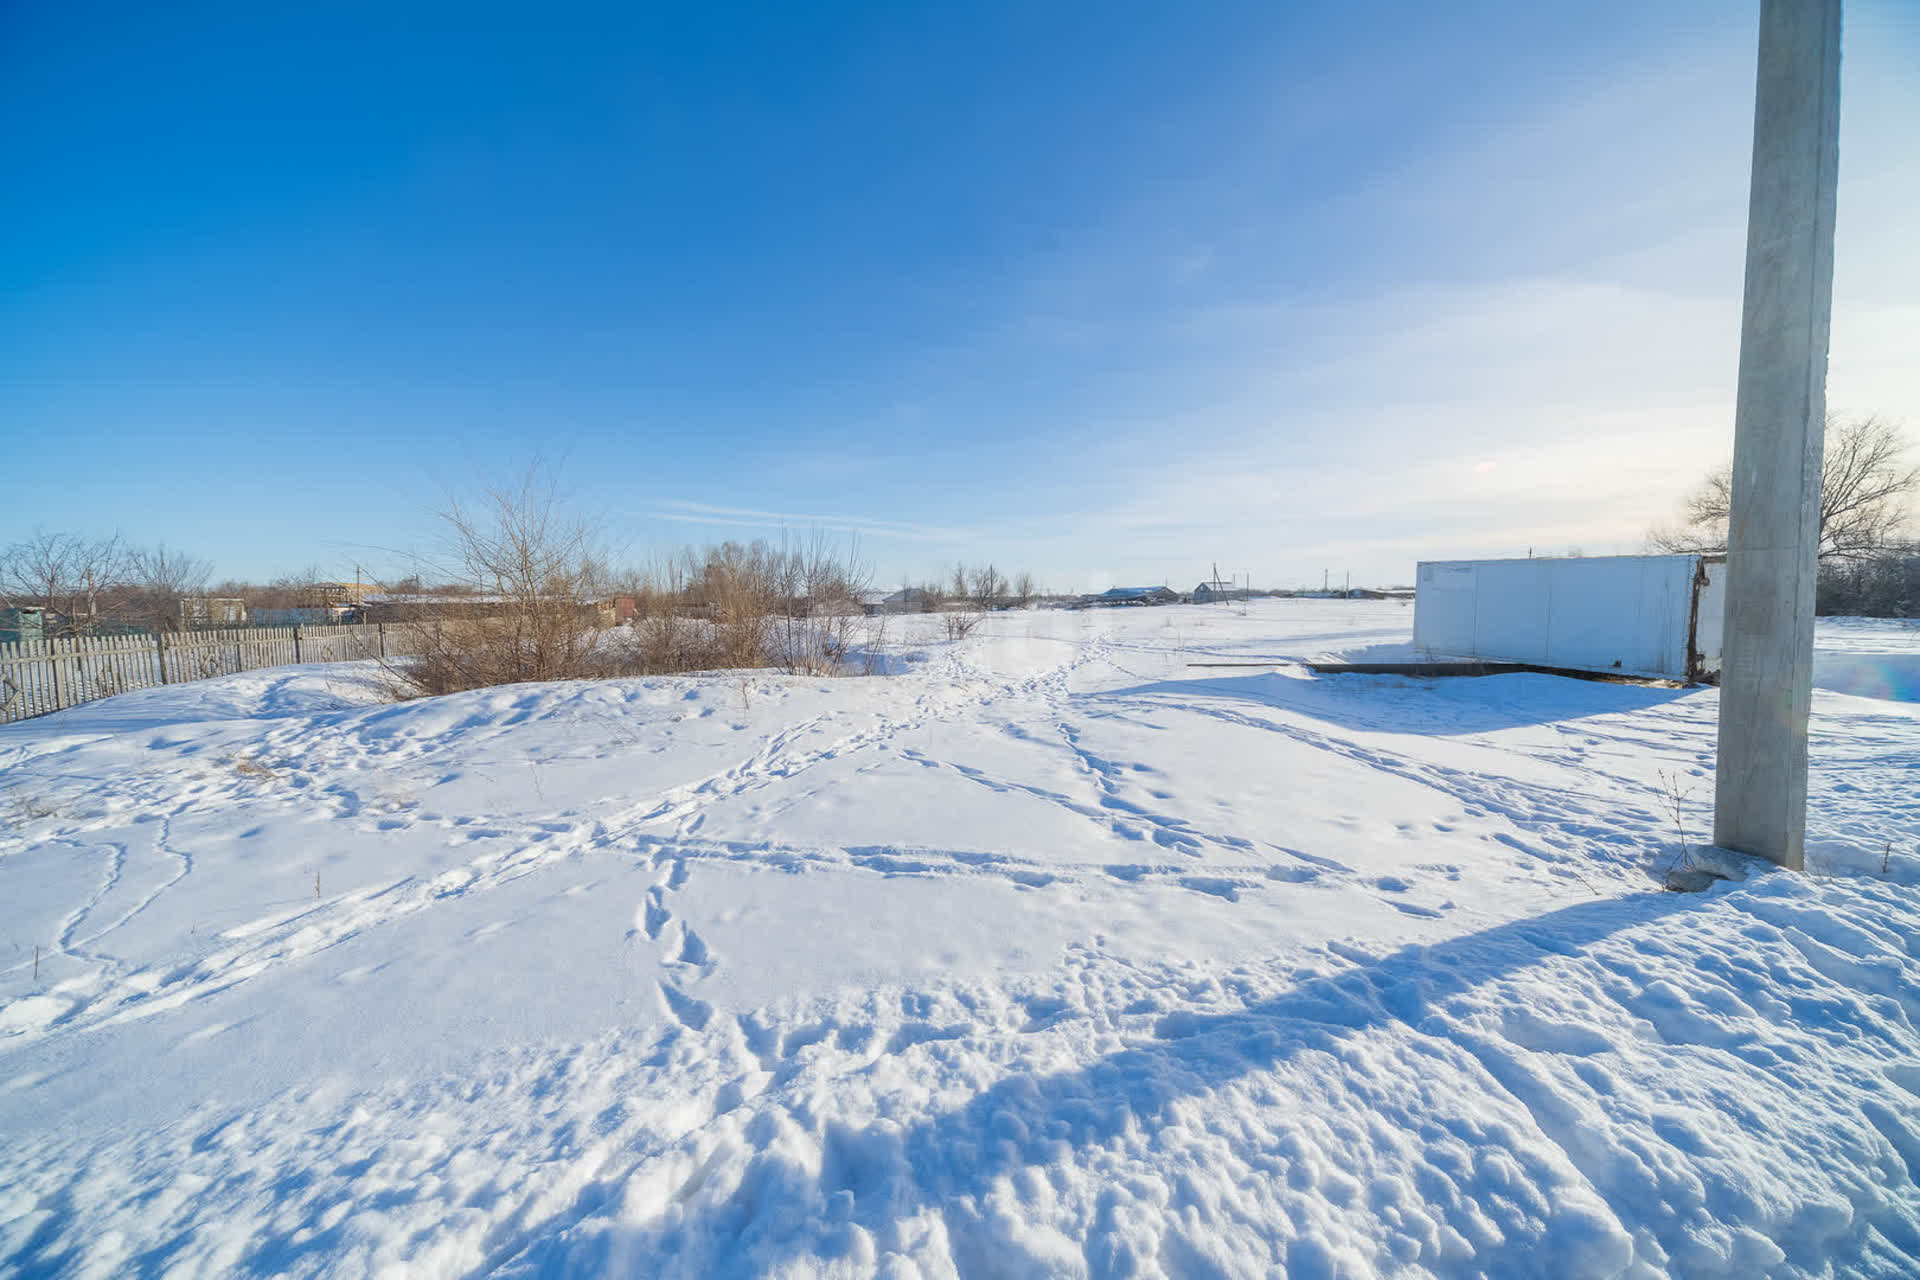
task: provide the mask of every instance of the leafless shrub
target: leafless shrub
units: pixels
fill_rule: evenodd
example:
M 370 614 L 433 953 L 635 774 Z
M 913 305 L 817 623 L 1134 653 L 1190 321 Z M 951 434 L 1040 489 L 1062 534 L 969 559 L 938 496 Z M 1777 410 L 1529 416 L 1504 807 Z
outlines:
M 794 673 L 829 674 L 844 670 L 859 636 L 871 574 L 855 542 L 840 543 L 818 531 L 804 538 L 722 544 L 699 552 L 688 551 L 643 575 L 636 589 L 637 616 L 634 624 L 647 671 L 678 671 L 726 668 L 777 667 Z
M 726 666 L 726 645 L 705 604 L 690 587 L 700 574 L 698 565 L 690 554 L 669 557 L 644 575 L 636 593 L 636 615 L 632 628 L 640 651 L 642 668 L 649 672 L 669 672 L 717 669 Z
M 28 793 L 16 786 L 8 789 L 8 800 L 4 810 L 8 826 L 18 825 L 43 818 L 61 816 L 61 808 L 41 796 Z
M 550 475 L 536 466 L 514 485 L 489 489 L 477 504 L 452 503 L 441 513 L 452 548 L 446 563 L 431 579 L 457 581 L 463 594 L 420 599 L 405 645 L 414 655 L 391 663 L 399 694 L 409 696 L 516 682 L 710 670 L 776 667 L 795 673 L 830 674 L 846 669 L 860 633 L 870 574 L 855 543 L 842 544 L 822 533 L 772 542 L 728 542 L 659 559 L 649 569 L 615 573 L 607 568 L 595 526 L 563 511 Z M 617 585 L 618 594 L 633 597 L 633 616 L 625 626 L 598 610 Z
M 225 757 L 225 761 L 234 772 L 244 777 L 258 781 L 266 781 L 277 780 L 280 775 L 273 769 L 257 760 L 233 752 Z
M 1677 775 L 1664 770 L 1659 773 L 1662 786 L 1661 797 L 1676 832 L 1679 849 L 1660 878 L 1668 888 L 1684 888 L 1690 886 L 1698 875 L 1685 821 L 1685 804 L 1688 793 L 1682 791 Z
M 982 620 L 983 614 L 964 610 L 955 610 L 944 613 L 943 619 L 946 638 L 956 641 L 965 638 L 973 632 Z
M 794 545 L 782 548 L 779 554 L 780 604 L 783 610 L 779 660 L 790 671 L 827 675 L 842 669 L 851 651 L 864 610 L 864 599 L 872 584 L 872 570 L 862 557 L 857 539 L 849 539 L 844 546 L 817 530 Z
M 750 544 L 728 542 L 708 550 L 695 586 L 722 638 L 725 667 L 763 666 L 773 647 L 773 619 L 784 580 L 783 566 L 770 545 L 758 540 Z
M 389 669 L 402 696 L 437 694 L 520 682 L 578 678 L 606 672 L 610 655 L 596 651 L 593 634 L 597 623 L 591 604 L 599 574 L 595 526 L 563 508 L 552 473 L 535 463 L 513 483 L 489 486 L 475 503 L 452 499 L 439 514 L 449 541 L 448 580 L 459 583 L 463 595 L 445 597 L 403 624 L 411 656 L 390 661 Z

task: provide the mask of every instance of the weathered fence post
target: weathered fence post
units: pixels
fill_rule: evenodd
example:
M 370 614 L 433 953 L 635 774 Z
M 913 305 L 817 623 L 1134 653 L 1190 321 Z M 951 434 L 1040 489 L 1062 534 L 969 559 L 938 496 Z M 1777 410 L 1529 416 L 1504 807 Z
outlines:
M 160 684 L 165 685 L 169 683 L 167 674 L 166 651 L 164 632 L 156 631 L 155 636 L 156 650 Z
M 387 656 L 384 635 L 384 622 L 376 622 L 378 651 L 380 658 L 384 660 Z
M 301 629 L 297 622 L 293 629 L 293 645 L 296 666 L 303 662 L 302 652 Z

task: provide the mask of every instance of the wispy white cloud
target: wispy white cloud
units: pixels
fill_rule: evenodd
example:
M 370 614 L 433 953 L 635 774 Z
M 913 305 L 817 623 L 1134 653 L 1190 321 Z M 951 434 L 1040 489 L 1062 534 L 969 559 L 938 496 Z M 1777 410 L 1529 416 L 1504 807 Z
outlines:
M 679 499 L 661 499 L 655 509 L 642 513 L 653 518 L 702 525 L 795 530 L 819 529 L 881 538 L 931 542 L 957 542 L 977 536 L 977 531 L 965 528 L 932 526 L 858 516 L 810 514 L 726 506 Z
M 1192 177 L 1180 190 L 1143 191 L 976 299 L 983 324 L 972 343 L 955 338 L 898 395 L 924 407 L 927 432 L 965 433 L 949 402 L 983 385 L 1037 387 L 1054 401 L 1039 410 L 1011 392 L 991 411 L 1032 425 L 991 463 L 1005 483 L 982 488 L 977 521 L 954 525 L 670 505 L 668 518 L 710 523 L 815 524 L 902 539 L 900 567 L 913 574 L 958 555 L 1033 565 L 1064 586 L 1196 577 L 1217 557 L 1270 582 L 1318 581 L 1322 567 L 1351 568 L 1368 580 L 1405 579 L 1417 558 L 1551 550 L 1632 551 L 1692 484 L 1730 451 L 1750 144 L 1753 28 L 1704 20 L 1681 40 L 1654 39 L 1629 75 L 1595 76 L 1555 100 L 1530 103 L 1345 190 L 1292 192 L 1284 208 L 1267 208 L 1244 171 Z M 1884 1 L 1851 14 L 1829 402 L 1842 410 L 1882 412 L 1920 428 L 1920 268 L 1905 231 L 1920 200 L 1920 166 L 1907 138 L 1920 93 L 1897 53 L 1920 46 Z M 964 510 L 950 494 L 930 495 L 928 512 Z M 884 483 L 898 471 L 881 467 L 851 483 Z M 1334 249 L 1296 232 L 1334 231 Z

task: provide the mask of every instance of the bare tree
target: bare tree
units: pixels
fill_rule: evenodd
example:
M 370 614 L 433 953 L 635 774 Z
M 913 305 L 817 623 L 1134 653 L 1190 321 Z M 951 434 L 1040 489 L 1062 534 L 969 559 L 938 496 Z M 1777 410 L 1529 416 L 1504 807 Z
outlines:
M 42 607 L 52 609 L 67 594 L 74 577 L 74 567 L 78 557 L 78 540 L 74 535 L 37 529 L 31 536 L 9 546 L 0 565 L 0 588 L 9 607 Z
M 84 540 L 76 568 L 75 595 L 67 610 L 72 628 L 76 631 L 88 631 L 123 614 L 128 600 L 127 578 L 129 549 L 116 532 L 103 538 Z M 84 611 L 79 607 L 84 601 Z
M 1904 464 L 1907 444 L 1898 426 L 1876 415 L 1850 421 L 1828 416 L 1823 457 L 1820 514 L 1820 558 L 1824 561 L 1858 561 L 1873 558 L 1895 542 L 1909 515 L 1911 499 L 1920 488 L 1920 467 Z M 1649 550 L 1668 553 L 1717 553 L 1726 551 L 1732 486 L 1731 463 L 1712 471 L 1683 502 L 1678 526 L 1654 528 L 1646 538 Z
M 1023 570 L 1015 575 L 1010 589 L 1015 602 L 1023 608 L 1030 604 L 1036 594 L 1035 580 L 1031 572 Z
M 1721 553 L 1726 550 L 1731 499 L 1731 462 L 1711 471 L 1695 490 L 1682 499 L 1680 522 L 1676 525 L 1660 525 L 1653 528 L 1646 537 L 1647 550 L 1665 554 Z
M 973 570 L 970 575 L 969 594 L 976 608 L 983 610 L 992 609 L 1000 603 L 1006 594 L 1006 580 L 990 562 L 987 566 Z
M 87 632 L 121 611 L 125 605 L 127 554 L 118 533 L 101 538 L 38 529 L 29 537 L 9 547 L 0 562 L 0 595 L 10 607 L 38 606 L 60 616 L 49 622 L 48 634 Z
M 129 557 L 128 575 L 134 591 L 134 606 L 141 617 L 157 630 L 176 630 L 182 621 L 181 602 L 188 597 L 203 594 L 212 573 L 212 562 L 167 548 L 164 542 L 152 549 L 133 551 Z
M 1873 557 L 1892 544 L 1909 516 L 1911 499 L 1920 486 L 1920 466 L 1905 465 L 1906 441 L 1896 425 L 1875 415 L 1835 427 L 1830 424 L 1823 457 L 1821 514 L 1822 558 L 1851 561 Z

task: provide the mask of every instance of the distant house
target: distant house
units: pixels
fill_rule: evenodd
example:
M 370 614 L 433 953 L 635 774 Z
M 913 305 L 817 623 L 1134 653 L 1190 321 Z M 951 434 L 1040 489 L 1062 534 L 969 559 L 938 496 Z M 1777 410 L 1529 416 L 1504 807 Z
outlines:
M 1212 603 L 1244 598 L 1251 592 L 1237 587 L 1231 583 L 1215 579 L 1203 582 L 1197 585 L 1192 594 L 1192 602 L 1197 604 Z
M 627 624 L 632 621 L 637 611 L 637 601 L 635 596 L 630 594 L 616 594 L 592 602 L 596 610 L 599 623 L 603 626 L 611 626 Z
M 869 598 L 866 602 L 866 612 L 873 614 L 901 614 L 933 611 L 939 603 L 938 598 L 932 593 L 920 587 L 906 587 L 880 597 L 876 600 Z
M 184 630 L 245 626 L 248 621 L 248 612 L 245 600 L 240 598 L 187 597 L 180 600 L 181 623 Z
M 1116 587 L 1102 593 L 1084 598 L 1087 604 L 1102 606 L 1146 606 L 1179 603 L 1180 595 L 1164 585 L 1148 587 Z

